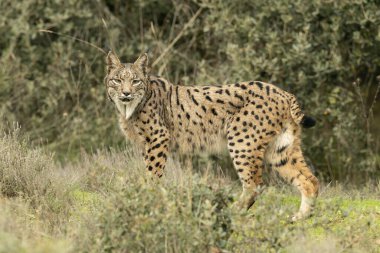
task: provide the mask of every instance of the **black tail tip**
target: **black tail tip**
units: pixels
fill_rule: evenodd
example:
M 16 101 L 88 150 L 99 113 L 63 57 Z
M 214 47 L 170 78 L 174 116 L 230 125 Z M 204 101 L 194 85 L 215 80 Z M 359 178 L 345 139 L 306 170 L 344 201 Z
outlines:
M 301 125 L 305 128 L 309 128 L 313 127 L 316 123 L 316 120 L 313 118 L 309 116 L 304 116 L 301 121 Z

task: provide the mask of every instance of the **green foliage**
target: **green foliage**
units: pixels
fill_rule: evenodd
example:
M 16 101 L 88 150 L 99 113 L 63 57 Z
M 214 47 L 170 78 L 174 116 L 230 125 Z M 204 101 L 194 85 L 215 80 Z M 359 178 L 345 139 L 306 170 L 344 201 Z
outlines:
M 149 49 L 153 62 L 164 52 L 168 52 L 153 67 L 153 72 L 161 74 L 175 83 L 193 84 L 216 83 L 227 83 L 245 80 L 261 80 L 274 83 L 296 94 L 304 106 L 306 112 L 318 119 L 317 127 L 307 132 L 306 151 L 321 177 L 328 179 L 355 179 L 359 182 L 373 178 L 379 170 L 379 159 L 375 140 L 367 126 L 372 120 L 371 110 L 367 105 L 376 84 L 376 77 L 380 72 L 380 28 L 379 2 L 375 0 L 339 1 L 268 1 L 264 0 L 222 1 L 195 0 L 191 1 L 156 1 L 152 0 L 134 1 L 107 0 L 99 1 L 46 1 L 42 4 L 37 0 L 24 0 L 20 1 L 2 0 L 0 4 L 0 66 L 0 118 L 9 122 L 18 122 L 34 141 L 43 143 L 63 159 L 77 157 L 81 147 L 87 150 L 101 146 L 121 146 L 124 141 L 117 126 L 115 110 L 107 100 L 103 83 L 104 73 L 104 54 L 94 46 L 115 49 L 124 61 L 132 61 L 142 52 Z M 352 85 L 359 77 L 363 102 Z M 200 7 L 202 11 L 193 23 L 187 23 Z M 90 42 L 93 46 L 73 39 L 72 37 Z M 167 48 L 174 41 L 173 47 Z

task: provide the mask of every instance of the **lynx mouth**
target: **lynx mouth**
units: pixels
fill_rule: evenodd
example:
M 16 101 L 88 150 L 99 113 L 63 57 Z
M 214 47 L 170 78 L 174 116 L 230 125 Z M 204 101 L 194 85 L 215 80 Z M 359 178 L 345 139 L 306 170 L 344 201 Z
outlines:
M 133 100 L 134 98 L 133 97 L 129 95 L 130 96 L 126 96 L 120 97 L 118 98 L 123 102 L 129 102 Z

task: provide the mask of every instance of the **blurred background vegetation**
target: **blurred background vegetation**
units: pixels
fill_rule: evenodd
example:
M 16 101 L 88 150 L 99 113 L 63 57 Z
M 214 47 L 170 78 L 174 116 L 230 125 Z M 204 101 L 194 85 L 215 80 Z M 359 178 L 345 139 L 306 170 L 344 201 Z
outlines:
M 380 170 L 379 140 L 380 108 L 375 103 L 379 87 L 380 63 L 380 0 L 343 0 L 339 1 L 317 0 L 304 1 L 230 0 L 156 0 L 131 1 L 113 0 L 46 0 L 0 0 L 0 104 L 0 117 L 5 126 L 12 126 L 13 122 L 18 122 L 34 143 L 45 147 L 63 161 L 72 160 L 78 157 L 81 149 L 88 151 L 100 148 L 119 147 L 126 143 L 118 128 L 115 110 L 107 100 L 103 80 L 105 71 L 103 50 L 114 49 L 124 61 L 131 62 L 142 52 L 149 51 L 152 61 L 152 72 L 162 75 L 173 82 L 188 85 L 198 84 L 229 83 L 246 80 L 260 80 L 273 83 L 297 95 L 306 112 L 318 120 L 317 126 L 311 130 L 305 131 L 305 150 L 319 176 L 326 180 L 361 184 L 366 181 L 376 180 Z M 214 156 L 208 160 L 222 159 Z

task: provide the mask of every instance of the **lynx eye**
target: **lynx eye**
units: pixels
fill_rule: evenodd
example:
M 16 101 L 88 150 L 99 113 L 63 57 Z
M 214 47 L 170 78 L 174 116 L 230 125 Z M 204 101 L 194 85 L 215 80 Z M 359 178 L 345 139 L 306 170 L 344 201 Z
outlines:
M 139 79 L 134 79 L 133 81 L 132 79 L 132 84 L 133 86 L 137 86 L 141 84 L 141 80 Z
M 116 85 L 120 85 L 121 84 L 121 80 L 119 79 L 111 79 L 111 83 Z

